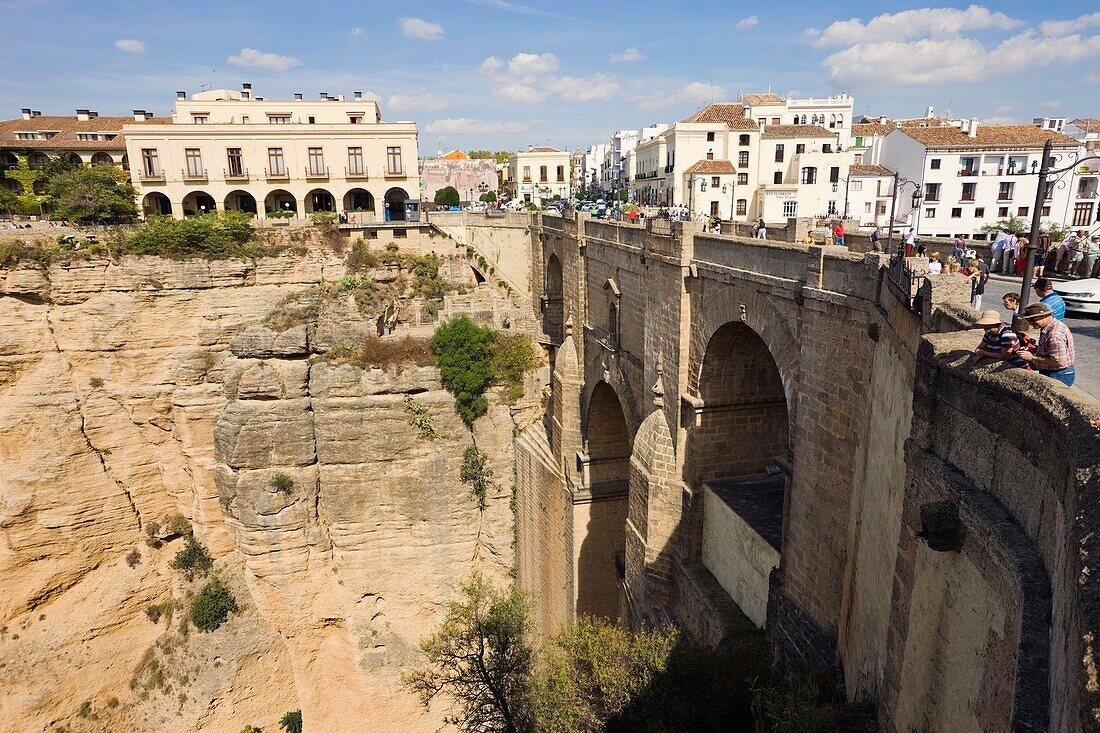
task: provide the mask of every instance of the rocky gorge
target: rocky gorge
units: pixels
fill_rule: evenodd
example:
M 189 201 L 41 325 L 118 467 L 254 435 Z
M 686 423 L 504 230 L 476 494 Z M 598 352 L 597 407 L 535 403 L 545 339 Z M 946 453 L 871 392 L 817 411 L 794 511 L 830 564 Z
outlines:
M 512 432 L 522 413 L 491 391 L 489 412 L 468 428 L 457 415 L 435 367 L 406 362 L 377 368 L 332 356 L 376 331 L 378 308 L 337 285 L 350 277 L 393 278 L 400 265 L 353 276 L 348 256 L 320 240 L 279 255 L 237 260 L 173 260 L 156 257 L 89 258 L 49 264 L 25 263 L 0 271 L 0 711 L 0 731 L 240 731 L 246 724 L 274 730 L 285 711 L 300 709 L 312 730 L 438 730 L 445 710 L 426 711 L 400 686 L 400 673 L 417 659 L 417 642 L 438 623 L 458 581 L 477 569 L 500 579 L 512 571 Z M 233 590 L 240 610 L 213 633 L 188 629 L 181 610 L 201 583 L 169 567 L 188 526 L 215 558 L 214 574 Z M 439 276 L 467 292 L 445 296 L 443 313 L 508 314 L 509 324 L 522 331 L 524 311 L 509 292 L 488 283 L 475 287 L 470 267 L 457 257 L 443 260 Z M 458 479 L 464 449 L 474 443 L 488 455 L 495 480 L 483 506 Z M 432 328 L 423 298 L 413 293 L 398 306 L 425 334 Z M 429 417 L 432 437 L 410 422 L 410 401 Z

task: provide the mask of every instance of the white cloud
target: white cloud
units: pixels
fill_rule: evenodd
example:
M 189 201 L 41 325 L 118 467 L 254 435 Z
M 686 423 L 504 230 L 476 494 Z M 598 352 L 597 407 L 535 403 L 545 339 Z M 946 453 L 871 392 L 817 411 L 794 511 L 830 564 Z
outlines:
M 610 58 L 611 62 L 628 62 L 644 60 L 645 56 L 636 48 L 627 48 L 622 53 L 612 54 Z
M 1017 119 L 1009 116 L 992 116 L 981 120 L 981 124 L 994 125 L 1017 124 L 1020 122 Z
M 533 54 L 520 52 L 516 54 L 508 63 L 508 73 L 517 79 L 528 80 L 536 76 L 551 73 L 557 71 L 560 65 L 559 59 L 553 53 Z
M 488 72 L 494 72 L 503 67 L 504 63 L 499 57 L 491 56 L 485 59 L 480 66 L 480 70 Z
M 874 43 L 879 39 L 889 38 L 895 41 L 930 36 L 938 38 L 956 38 L 962 31 L 992 29 L 1009 30 L 1022 26 L 1023 22 L 978 5 L 972 5 L 964 10 L 953 8 L 923 8 L 879 15 L 865 24 L 858 18 L 834 22 L 821 32 L 814 44 L 820 48 L 842 46 L 869 42 Z
M 143 53 L 146 49 L 146 44 L 142 41 L 135 39 L 120 39 L 115 41 L 114 46 L 117 49 L 129 53 Z
M 1076 19 L 1065 21 L 1049 21 L 1041 23 L 1039 27 L 1044 36 L 1057 36 L 1068 35 L 1085 28 L 1097 25 L 1100 25 L 1100 12 L 1080 16 Z
M 473 4 L 491 7 L 504 11 L 527 15 L 552 15 L 545 11 L 505 0 L 470 0 Z
M 759 24 L 759 20 L 758 16 L 753 15 L 745 18 L 738 22 L 735 27 L 740 30 L 745 30 L 750 29 Z
M 542 102 L 546 100 L 548 96 L 546 92 L 521 83 L 511 83 L 495 90 L 494 94 L 516 102 L 534 104 Z
M 425 129 L 428 133 L 448 135 L 455 134 L 475 134 L 522 133 L 543 121 L 535 120 L 519 122 L 486 121 L 467 118 L 448 118 L 437 120 L 428 124 Z
M 401 29 L 403 34 L 407 37 L 425 40 L 437 40 L 443 38 L 444 34 L 444 30 L 441 25 L 418 18 L 414 17 L 403 17 L 398 20 L 398 25 Z
M 727 96 L 724 87 L 695 81 L 674 89 L 654 89 L 652 85 L 647 85 L 649 93 L 637 99 L 638 105 L 644 109 L 654 110 L 687 105 L 696 106 L 707 103 L 721 101 Z
M 1014 105 L 1008 104 L 1010 105 L 1005 105 L 998 107 L 995 111 L 1000 114 L 1007 114 L 1015 109 Z
M 228 63 L 237 66 L 262 69 L 274 71 L 285 71 L 296 66 L 300 66 L 301 62 L 294 58 L 273 53 L 267 53 L 251 48 L 242 48 L 239 53 L 228 57 Z
M 547 88 L 564 100 L 572 101 L 610 100 L 619 90 L 618 78 L 601 72 L 586 78 L 565 76 L 552 78 L 547 81 Z
M 1042 107 L 1048 109 L 1056 110 L 1062 107 L 1062 102 L 1059 100 L 1047 100 L 1042 103 Z
M 447 97 L 426 92 L 419 93 L 403 95 L 399 94 L 391 96 L 388 101 L 388 106 L 391 110 L 399 112 L 411 110 L 436 111 L 449 107 L 449 101 Z
M 361 27 L 354 27 L 349 30 L 349 35 L 355 38 L 359 38 L 365 35 L 365 30 Z

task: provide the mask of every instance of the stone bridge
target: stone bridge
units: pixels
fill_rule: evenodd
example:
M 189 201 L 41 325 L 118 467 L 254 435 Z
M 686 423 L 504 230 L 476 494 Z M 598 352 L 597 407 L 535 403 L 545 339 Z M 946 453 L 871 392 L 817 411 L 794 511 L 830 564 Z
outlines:
M 546 417 L 517 436 L 517 570 L 519 583 L 536 597 L 538 629 L 550 634 L 584 613 L 614 618 L 634 627 L 670 620 L 721 649 L 743 614 L 766 630 L 777 670 L 791 680 L 824 670 L 837 674 L 848 697 L 874 703 L 883 730 L 1100 731 L 1100 691 L 1094 635 L 1100 628 L 1098 440 L 1088 420 L 1100 414 L 1096 401 L 1038 375 L 1001 367 L 967 368 L 964 359 L 979 335 L 964 331 L 969 282 L 949 276 L 923 281 L 918 313 L 890 287 L 885 255 L 701 234 L 661 221 L 642 227 L 580 218 L 532 218 L 530 229 L 530 284 L 552 366 Z

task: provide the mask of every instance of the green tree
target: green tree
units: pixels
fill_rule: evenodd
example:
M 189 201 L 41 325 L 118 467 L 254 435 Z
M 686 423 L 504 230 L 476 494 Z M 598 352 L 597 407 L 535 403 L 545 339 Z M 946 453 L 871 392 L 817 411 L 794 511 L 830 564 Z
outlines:
M 45 170 L 31 167 L 27 155 L 20 155 L 15 168 L 3 172 L 3 177 L 17 182 L 22 190 L 14 194 L 14 205 L 11 210 L 12 213 L 24 215 L 35 215 L 41 213 L 41 204 L 45 198 L 38 193 L 45 178 Z
M 83 222 L 131 219 L 138 213 L 135 204 L 136 192 L 133 186 L 126 180 L 122 171 L 113 165 L 103 164 L 77 168 L 61 169 L 47 179 L 47 190 L 54 215 L 60 218 Z
M 987 225 L 981 226 L 981 231 L 985 233 L 997 234 L 1003 231 L 1019 236 L 1026 233 L 1029 229 L 1028 225 L 1021 217 L 1013 216 L 1014 217 L 1004 218 Z
M 183 571 L 192 577 L 196 572 L 203 577 L 213 568 L 213 560 L 206 548 L 192 535 L 188 535 L 183 548 L 179 550 L 170 565 L 174 569 Z
M 443 385 L 455 398 L 455 410 L 469 426 L 487 411 L 488 403 L 483 394 L 494 378 L 490 362 L 495 335 L 491 329 L 476 325 L 465 315 L 445 323 L 437 328 L 429 344 L 437 360 Z
M 467 152 L 470 159 L 492 159 L 498 164 L 507 162 L 513 153 L 506 151 L 475 150 Z
M 280 725 L 285 733 L 302 733 L 303 729 L 302 714 L 300 709 L 293 711 L 289 711 L 284 715 L 280 721 Z
M 212 631 L 220 626 L 227 620 L 230 613 L 239 610 L 236 601 L 228 588 L 215 578 L 204 586 L 193 600 L 190 609 L 191 620 L 195 627 L 203 631 Z
M 479 200 L 483 202 L 492 203 L 497 201 L 497 195 L 495 191 L 489 191 L 480 195 Z
M 452 186 L 448 186 L 436 191 L 434 198 L 435 204 L 450 206 L 457 206 L 460 202 L 460 196 L 458 191 Z
M 460 600 L 449 604 L 446 619 L 438 631 L 422 643 L 421 648 L 427 659 L 427 666 L 403 676 L 403 683 L 418 695 L 426 707 L 441 692 L 456 702 L 458 712 L 446 720 L 465 733 L 533 733 L 535 729 L 529 702 L 530 682 L 535 656 L 527 641 L 530 624 L 528 601 L 514 586 L 503 590 L 495 588 L 480 575 L 476 575 L 462 587 Z

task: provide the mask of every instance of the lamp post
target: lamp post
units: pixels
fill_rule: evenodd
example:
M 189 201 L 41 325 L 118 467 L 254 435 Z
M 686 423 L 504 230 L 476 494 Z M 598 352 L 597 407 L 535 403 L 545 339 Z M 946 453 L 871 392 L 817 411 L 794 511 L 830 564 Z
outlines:
M 843 215 L 844 220 L 848 220 L 849 204 L 849 179 L 841 177 L 837 177 L 846 184 L 844 189 L 845 193 Z M 834 193 L 838 191 L 838 182 L 835 180 L 832 184 L 832 190 Z
M 1032 278 L 1032 273 L 1040 228 L 1042 207 L 1046 197 L 1047 181 L 1051 171 L 1050 163 L 1052 158 L 1053 148 L 1053 140 L 1048 139 L 1044 145 L 1042 156 L 1042 166 L 1038 174 L 1038 181 L 1032 216 L 1031 228 L 1028 244 L 1026 248 L 1026 258 L 1020 294 L 1019 307 L 1019 312 L 1023 314 L 1023 309 L 1028 303 Z M 1077 166 L 1080 161 L 1075 161 L 1069 168 Z M 1036 162 L 1032 160 L 1032 172 L 1034 172 Z
M 922 196 L 919 185 L 916 181 L 914 181 L 901 177 L 896 171 L 893 175 L 894 183 L 891 198 L 891 207 L 888 234 L 885 251 L 890 253 L 894 230 L 897 197 L 899 190 L 907 185 L 913 185 L 914 189 L 912 196 L 913 209 L 915 209 L 919 206 Z M 901 245 L 900 252 L 904 254 L 904 244 Z

